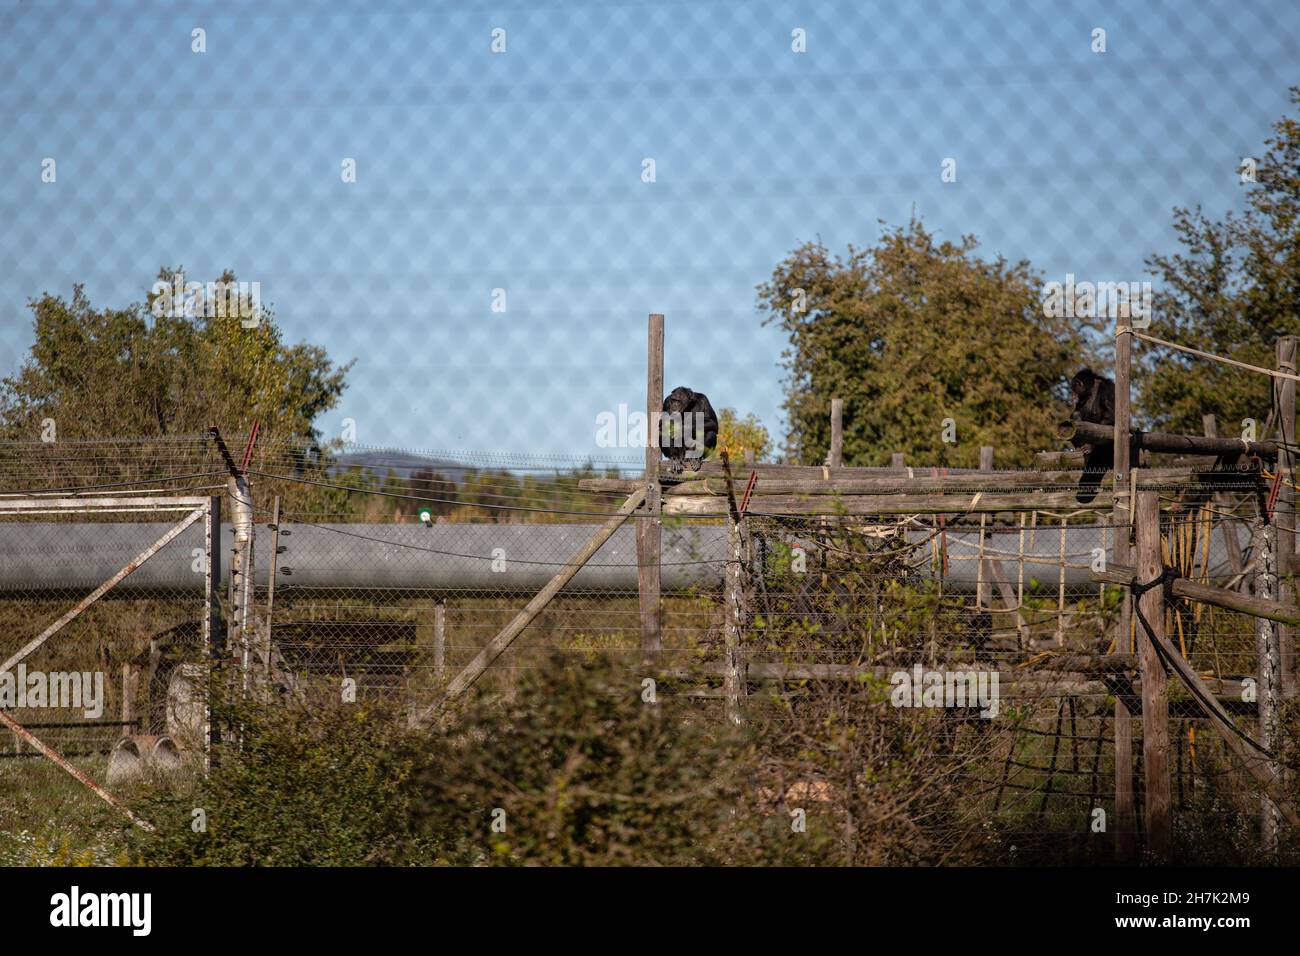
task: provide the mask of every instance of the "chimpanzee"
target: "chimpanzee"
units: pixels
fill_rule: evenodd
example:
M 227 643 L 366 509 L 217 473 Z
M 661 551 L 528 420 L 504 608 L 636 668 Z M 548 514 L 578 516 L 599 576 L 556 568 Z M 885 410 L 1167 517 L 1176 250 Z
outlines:
M 1085 366 L 1074 375 L 1070 387 L 1075 406 L 1070 416 L 1073 420 L 1113 426 L 1115 422 L 1115 386 L 1111 379 L 1098 375 Z M 1082 503 L 1089 503 L 1095 498 L 1105 472 L 1113 466 L 1113 442 L 1079 445 L 1085 456 L 1083 474 L 1077 499 Z
M 692 471 L 699 471 L 705 453 L 717 448 L 718 418 L 707 396 L 685 387 L 677 387 L 664 399 L 660 438 L 660 445 L 663 455 L 672 462 L 672 472 L 679 475 L 688 461 Z

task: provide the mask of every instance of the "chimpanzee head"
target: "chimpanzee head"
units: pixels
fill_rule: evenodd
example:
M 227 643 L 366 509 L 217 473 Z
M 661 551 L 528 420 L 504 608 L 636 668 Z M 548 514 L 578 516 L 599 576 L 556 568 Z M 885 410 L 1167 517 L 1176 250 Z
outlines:
M 1080 369 L 1072 379 L 1070 384 L 1071 396 L 1077 409 L 1084 402 L 1092 391 L 1097 376 L 1087 367 Z
M 694 391 L 686 387 L 678 386 L 664 399 L 663 412 L 671 414 L 680 414 L 691 409 L 695 395 Z

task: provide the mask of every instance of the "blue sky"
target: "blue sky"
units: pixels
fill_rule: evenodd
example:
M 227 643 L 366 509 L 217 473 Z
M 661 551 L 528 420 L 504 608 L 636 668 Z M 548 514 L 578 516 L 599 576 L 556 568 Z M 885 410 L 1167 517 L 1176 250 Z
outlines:
M 667 385 L 687 384 L 782 431 L 782 334 L 761 324 L 753 289 L 793 247 L 818 236 L 834 250 L 875 240 L 881 219 L 899 225 L 915 210 L 941 237 L 976 233 L 986 254 L 1029 259 L 1046 277 L 1140 281 L 1146 255 L 1172 247 L 1171 206 L 1202 204 L 1215 215 L 1241 202 L 1236 163 L 1257 151 L 1300 76 L 1300 7 L 1170 3 L 532 2 L 517 4 L 0 2 L 0 371 L 12 372 L 31 343 L 28 298 L 84 282 L 95 305 L 140 300 L 162 264 L 184 265 L 191 279 L 211 279 L 227 267 L 260 286 L 290 341 L 308 340 L 355 364 L 343 405 L 318 423 L 327 436 L 354 418 L 359 444 L 443 450 L 638 456 L 595 447 L 596 414 L 644 400 L 646 313 L 667 314 Z M 957 159 L 957 183 L 939 181 L 943 158 Z M 57 183 L 41 182 L 42 158 L 57 160 Z M 492 289 L 506 288 L 508 312 L 491 312 Z M 207 53 L 190 52 L 193 28 L 206 30 Z M 491 53 L 491 30 L 506 29 L 506 53 Z M 1106 54 L 1090 51 L 1093 28 L 1106 29 Z M 357 182 L 340 181 L 343 158 L 357 160 Z M 806 30 L 807 53 L 791 52 L 792 29 Z M 643 158 L 655 159 L 657 182 L 641 182 Z

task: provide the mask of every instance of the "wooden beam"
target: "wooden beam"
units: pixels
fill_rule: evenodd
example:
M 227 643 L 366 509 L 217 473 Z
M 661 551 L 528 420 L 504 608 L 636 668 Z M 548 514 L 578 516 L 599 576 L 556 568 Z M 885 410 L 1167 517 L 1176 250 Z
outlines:
M 643 514 L 635 519 L 642 657 L 649 661 L 662 650 L 661 556 L 662 536 L 662 493 L 659 479 L 661 459 L 659 417 L 662 413 L 664 394 L 664 317 L 660 314 L 650 314 L 648 324 L 647 374 L 647 442 L 643 483 L 646 507 Z
M 1173 580 L 1170 586 L 1171 593 L 1180 597 L 1263 619 L 1292 624 L 1300 624 L 1300 607 L 1275 600 L 1242 594 L 1234 590 L 1205 584 L 1180 577 Z M 1104 572 L 1090 572 L 1090 579 L 1095 582 L 1127 587 L 1135 575 L 1133 567 L 1111 563 Z
M 978 493 L 974 494 L 916 495 L 859 495 L 855 496 L 753 495 L 747 513 L 753 515 L 841 515 L 930 514 L 970 514 L 1044 510 L 1080 510 L 1076 492 L 1066 492 L 1011 495 Z M 726 498 L 713 496 L 668 496 L 664 498 L 663 511 L 665 515 L 726 516 L 729 512 Z M 1098 495 L 1090 507 L 1101 509 L 1110 508 L 1112 496 L 1108 493 Z
M 1142 686 L 1142 749 L 1144 770 L 1147 853 L 1158 862 L 1168 862 L 1172 848 L 1172 813 L 1168 711 L 1167 675 L 1155 642 L 1164 637 L 1165 598 L 1162 586 L 1143 592 L 1138 601 L 1138 606 L 1154 635 L 1154 640 L 1146 639 L 1145 633 L 1139 636 L 1139 657 Z M 1134 506 L 1137 576 L 1142 584 L 1154 580 L 1163 573 L 1160 543 L 1159 498 L 1157 492 L 1139 491 Z
M 1082 471 L 1030 471 L 974 473 L 908 477 L 904 475 L 861 477 L 825 477 L 820 468 L 817 475 L 804 478 L 762 478 L 760 465 L 760 480 L 754 490 L 755 497 L 774 495 L 870 495 L 969 492 L 1019 492 L 1035 490 L 1074 492 L 1082 477 Z M 1203 474 L 1187 468 L 1142 469 L 1142 481 L 1145 487 L 1164 489 L 1199 487 L 1203 482 Z M 726 478 L 689 479 L 663 485 L 664 498 L 699 496 L 726 496 L 728 487 Z M 579 481 L 579 489 L 584 491 L 627 494 L 644 483 L 643 479 L 609 478 L 586 478 Z
M 1131 428 L 1134 445 L 1139 448 L 1158 453 L 1236 456 L 1244 454 L 1255 455 L 1267 460 L 1277 460 L 1278 445 L 1270 440 L 1250 442 L 1236 439 L 1204 437 L 1161 432 L 1146 432 Z M 1059 423 L 1058 432 L 1059 438 L 1078 444 L 1104 444 L 1112 441 L 1118 429 L 1111 426 L 1071 420 Z
M 496 635 L 450 683 L 439 700 L 426 709 L 420 717 L 420 723 L 429 723 L 444 705 L 466 691 L 513 641 L 538 615 L 635 510 L 641 506 L 645 498 L 644 489 L 639 489 L 626 500 L 617 513 L 600 526 L 588 541 L 504 629 Z

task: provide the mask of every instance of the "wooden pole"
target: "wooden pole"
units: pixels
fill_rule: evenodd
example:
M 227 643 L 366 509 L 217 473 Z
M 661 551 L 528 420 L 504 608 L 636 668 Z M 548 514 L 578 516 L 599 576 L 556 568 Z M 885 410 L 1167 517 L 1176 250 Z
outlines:
M 985 556 L 987 518 L 987 514 L 981 513 L 979 522 L 977 582 L 976 595 L 976 608 L 990 607 L 992 603 L 992 588 Z M 980 447 L 979 470 L 983 472 L 991 472 L 993 467 L 993 449 L 990 445 Z
M 271 554 L 268 581 L 266 623 L 263 641 L 263 648 L 265 656 L 265 694 L 268 700 L 272 697 L 274 682 L 274 648 L 272 632 L 280 534 L 280 516 L 281 500 L 279 495 L 275 495 L 273 499 Z
M 467 690 L 510 645 L 513 641 L 538 615 L 635 510 L 641 506 L 645 498 L 645 490 L 641 489 L 633 493 L 613 516 L 600 526 L 588 541 L 501 632 L 497 634 L 453 680 L 438 701 L 425 710 L 420 719 L 421 724 L 430 722 L 445 703 L 454 699 Z
M 1168 861 L 1172 845 L 1172 813 L 1169 756 L 1170 744 L 1168 718 L 1167 675 L 1156 645 L 1143 630 L 1138 637 L 1140 648 L 1139 662 L 1142 685 L 1143 752 L 1147 851 L 1156 862 Z M 1138 491 L 1135 502 L 1136 560 L 1138 581 L 1144 584 L 1161 576 L 1163 572 L 1160 544 L 1159 497 L 1155 491 Z M 1138 605 L 1157 640 L 1164 640 L 1165 596 L 1163 586 L 1144 591 Z
M 1230 571 L 1234 576 L 1242 573 L 1243 561 L 1239 541 L 1237 540 L 1235 523 L 1227 517 L 1222 517 L 1219 524 Z M 1206 437 L 1217 438 L 1217 419 L 1213 413 L 1202 415 L 1203 431 Z M 1233 504 L 1228 495 L 1221 493 L 1215 493 L 1214 502 L 1225 515 L 1233 510 Z
M 122 724 L 121 731 L 123 736 L 131 735 L 132 725 L 132 666 L 129 662 L 122 664 L 121 670 L 122 682 L 122 695 L 120 711 Z
M 1127 489 L 1130 482 L 1130 444 L 1119 437 L 1128 434 L 1131 424 L 1131 359 L 1132 337 L 1127 315 L 1122 315 L 1117 321 L 1115 364 L 1115 423 L 1113 442 L 1114 502 L 1112 513 L 1112 562 L 1125 565 L 1131 561 L 1130 544 L 1131 513 Z M 1118 862 L 1131 861 L 1135 854 L 1136 821 L 1133 784 L 1132 715 L 1124 699 L 1117 695 L 1114 707 L 1114 725 L 1115 855 Z M 1130 653 L 1131 597 L 1126 589 L 1121 598 L 1114 639 L 1114 654 Z
M 1129 429 L 1133 442 L 1140 449 L 1152 452 L 1188 455 L 1220 456 L 1256 455 L 1265 460 L 1275 461 L 1278 453 L 1278 444 L 1272 440 L 1250 441 L 1159 432 L 1147 432 Z M 1117 427 L 1071 420 L 1059 423 L 1058 434 L 1062 440 L 1093 444 L 1111 441 L 1114 433 L 1123 434 Z
M 1278 741 L 1278 716 L 1280 705 L 1281 681 L 1277 623 L 1259 616 L 1255 622 L 1255 637 L 1258 675 L 1257 704 L 1260 746 L 1272 751 Z M 1274 558 L 1277 534 L 1276 526 L 1263 515 L 1263 522 L 1255 580 L 1255 597 L 1260 600 L 1271 601 L 1276 585 Z M 1277 805 L 1266 794 L 1261 797 L 1261 844 L 1267 854 L 1276 855 L 1279 848 L 1280 817 Z M 1275 760 L 1270 762 L 1270 773 L 1276 778 L 1281 771 Z
M 734 724 L 741 723 L 742 701 L 745 691 L 745 681 L 742 642 L 744 608 L 743 553 L 743 520 L 728 516 L 728 558 L 724 582 L 725 618 L 724 632 L 725 654 L 724 689 L 727 719 Z
M 905 470 L 906 466 L 905 459 L 905 454 L 900 452 L 895 452 L 891 454 L 891 468 L 898 470 Z
M 840 468 L 843 464 L 843 456 L 842 452 L 843 442 L 842 420 L 843 400 L 839 398 L 831 398 L 831 427 L 830 448 L 826 464 L 833 468 Z
M 1284 604 L 1294 603 L 1294 596 L 1291 574 L 1292 560 L 1295 553 L 1295 473 L 1295 455 L 1289 448 L 1295 442 L 1296 396 L 1296 381 L 1289 379 L 1274 379 L 1277 392 L 1279 454 L 1278 467 L 1284 478 L 1276 505 L 1277 551 L 1275 564 L 1279 574 L 1278 599 Z M 1282 693 L 1289 697 L 1296 692 L 1296 663 L 1295 629 L 1284 624 L 1278 630 Z M 1280 371 L 1295 374 L 1297 337 L 1284 335 L 1277 342 L 1277 366 Z
M 660 441 L 660 421 L 664 398 L 664 317 L 660 314 L 650 314 L 648 325 L 647 376 L 647 440 L 644 475 L 645 514 L 635 519 L 638 572 L 642 657 L 647 662 L 655 658 L 662 650 L 661 558 L 662 518 L 661 490 L 659 480 L 661 454 Z

